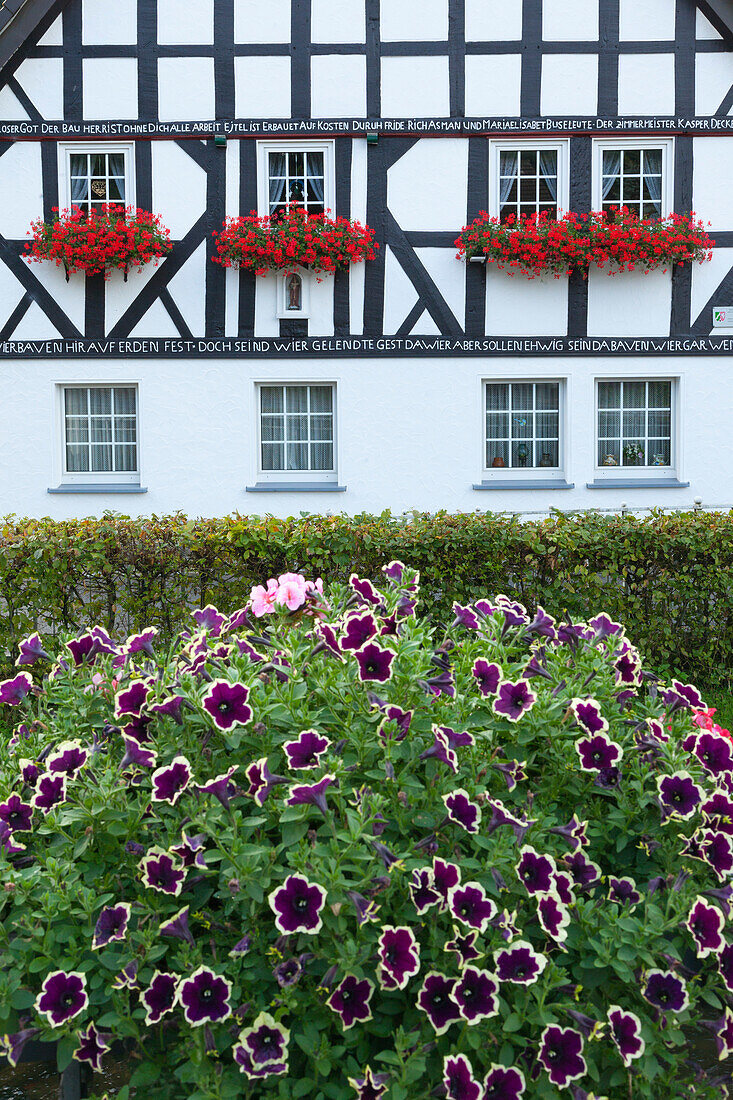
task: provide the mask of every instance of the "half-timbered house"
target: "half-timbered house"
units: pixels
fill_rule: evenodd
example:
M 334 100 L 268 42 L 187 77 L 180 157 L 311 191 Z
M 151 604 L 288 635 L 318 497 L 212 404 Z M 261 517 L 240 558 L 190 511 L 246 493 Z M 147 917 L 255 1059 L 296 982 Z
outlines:
M 219 514 L 251 512 L 547 509 L 691 504 L 696 496 L 730 504 L 733 461 L 730 366 L 733 328 L 733 0 L 87 0 L 0 0 L 0 511 L 62 517 L 103 512 Z M 696 211 L 717 242 L 711 261 L 664 270 L 527 278 L 456 258 L 455 237 L 481 210 L 494 214 L 599 210 L 621 201 L 645 217 Z M 320 278 L 311 270 L 256 275 L 215 264 L 215 236 L 227 216 L 271 213 L 291 201 L 359 220 L 375 230 L 378 258 Z M 50 261 L 30 264 L 25 249 L 31 222 L 74 204 L 86 209 L 113 201 L 155 212 L 170 230 L 174 248 L 158 266 L 104 276 L 70 275 Z

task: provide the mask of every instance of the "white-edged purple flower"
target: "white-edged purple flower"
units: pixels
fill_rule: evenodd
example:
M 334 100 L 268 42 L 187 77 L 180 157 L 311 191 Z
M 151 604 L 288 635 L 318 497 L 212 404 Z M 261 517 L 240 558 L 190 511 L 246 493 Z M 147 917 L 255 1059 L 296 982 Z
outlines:
M 725 940 L 722 933 L 725 927 L 725 919 L 721 911 L 715 906 L 707 902 L 704 897 L 698 895 L 695 900 L 685 923 L 694 938 L 698 958 L 704 958 L 711 954 L 719 954 L 725 946 Z
M 474 928 L 465 934 L 455 926 L 453 927 L 454 938 L 444 944 L 444 950 L 456 954 L 459 969 L 464 969 L 470 963 L 483 957 L 483 953 L 477 950 L 475 944 L 479 933 Z
M 14 791 L 4 802 L 0 803 L 0 823 L 4 823 L 10 832 L 24 832 L 31 831 L 32 826 L 33 806 L 23 802 L 22 798 Z
M 182 709 L 185 698 L 181 695 L 173 695 L 165 697 L 162 701 L 149 705 L 149 713 L 163 715 L 172 718 L 177 725 L 182 725 Z
M 101 949 L 114 941 L 124 940 L 126 935 L 132 907 L 127 903 L 119 903 L 115 905 L 103 908 L 97 920 L 94 931 L 92 945 L 93 950 Z
M 611 1031 L 611 1036 L 621 1056 L 625 1066 L 629 1068 L 633 1060 L 641 1057 L 645 1049 L 645 1043 L 641 1035 L 641 1021 L 637 1015 L 623 1009 L 617 1005 L 611 1005 L 608 1010 L 608 1019 Z
M 93 664 L 98 654 L 104 651 L 99 638 L 92 632 L 87 632 L 65 643 L 67 648 L 70 652 L 75 666 L 79 667 L 84 664 Z
M 581 821 L 575 813 L 566 825 L 552 827 L 547 830 L 550 834 L 562 836 L 571 846 L 574 851 L 589 845 L 589 841 L 586 834 L 588 823 L 587 821 Z
M 339 642 L 340 649 L 345 652 L 358 650 L 378 634 L 379 628 L 373 612 L 368 611 L 350 615 L 344 623 L 343 634 Z
M 328 812 L 328 807 L 326 799 L 326 793 L 329 786 L 337 783 L 336 776 L 329 773 L 316 783 L 292 786 L 289 790 L 286 802 L 286 806 L 309 805 L 316 806 L 325 817 Z
M 382 647 L 373 642 L 369 642 L 354 654 L 359 667 L 359 679 L 363 682 L 376 682 L 385 683 L 392 678 L 392 665 L 396 655 L 390 650 Z
M 284 777 L 276 775 L 270 772 L 266 758 L 261 758 L 246 767 L 245 773 L 249 786 L 245 793 L 255 801 L 256 805 L 262 807 L 267 799 L 271 790 L 276 786 L 282 784 L 286 784 L 290 781 Z
M 494 662 L 490 662 L 483 658 L 477 658 L 474 662 L 471 671 L 482 696 L 487 697 L 496 695 L 503 680 L 503 673 L 501 667 Z
M 319 766 L 322 757 L 327 751 L 331 743 L 330 739 L 324 735 L 320 734 L 314 729 L 308 729 L 302 731 L 296 740 L 286 742 L 283 747 L 288 759 L 288 767 L 292 770 L 311 769 Z
M 176 992 L 176 1002 L 183 1008 L 186 1021 L 193 1027 L 201 1026 L 205 1024 L 221 1022 L 229 1018 L 231 1011 L 230 999 L 232 990 L 231 982 L 204 966 L 200 966 L 188 977 L 179 982 Z
M 381 1100 L 388 1087 L 389 1075 L 385 1073 L 379 1073 L 373 1074 L 371 1069 L 368 1065 L 364 1071 L 364 1077 L 355 1078 L 349 1077 L 348 1082 L 356 1092 L 357 1096 L 356 1100 Z
M 127 989 L 134 990 L 140 987 L 137 980 L 138 968 L 138 959 L 134 959 L 124 967 L 115 976 L 112 981 L 112 987 L 118 990 Z
M 43 765 L 26 758 L 21 758 L 18 763 L 19 771 L 24 784 L 31 787 L 34 786 L 43 769 Z
M 712 731 L 701 731 L 697 737 L 693 752 L 705 769 L 715 777 L 733 771 L 733 745 L 729 739 Z
M 151 798 L 153 802 L 164 802 L 175 805 L 192 780 L 192 768 L 186 756 L 178 755 L 167 765 L 161 766 L 152 773 L 152 793 Z
M 559 1088 L 565 1088 L 573 1081 L 583 1076 L 587 1070 L 586 1062 L 582 1055 L 583 1047 L 583 1036 L 571 1028 L 563 1028 L 557 1025 L 547 1025 L 542 1034 L 538 1059 L 547 1071 L 551 1082 Z
M 526 1085 L 524 1076 L 521 1070 L 515 1067 L 505 1067 L 496 1064 L 492 1064 L 488 1073 L 484 1080 L 484 1088 L 482 1100 L 520 1100 L 524 1095 Z
M 451 747 L 449 738 L 444 729 L 436 725 L 432 725 L 433 741 L 433 745 L 422 753 L 420 755 L 419 759 L 427 759 L 434 758 L 440 762 L 446 764 L 455 775 L 458 771 L 458 758 L 455 749 Z
M 384 925 L 378 941 L 378 954 L 380 962 L 378 973 L 380 985 L 383 989 L 404 989 L 410 978 L 416 975 L 420 968 L 420 946 L 410 928 L 406 926 L 398 926 Z
M 635 880 L 631 877 L 626 876 L 622 877 L 609 876 L 608 881 L 609 889 L 608 896 L 608 900 L 620 905 L 628 905 L 631 912 L 641 900 L 641 896 L 637 889 Z
M 594 698 L 588 698 L 584 699 L 578 698 L 571 699 L 570 707 L 577 723 L 585 732 L 592 736 L 596 734 L 605 732 L 609 729 L 608 721 L 602 716 L 600 703 Z
M 227 621 L 227 618 L 219 612 L 217 608 L 210 604 L 203 608 L 192 611 L 192 615 L 200 631 L 205 631 L 213 637 L 217 637 L 220 635 L 222 628 Z
M 236 790 L 236 785 L 233 780 L 233 776 L 239 770 L 239 764 L 234 764 L 224 773 L 220 774 L 201 785 L 194 785 L 197 793 L 203 795 L 213 795 L 226 810 L 231 798 Z
M 493 705 L 494 713 L 513 722 L 518 722 L 534 705 L 536 701 L 536 696 L 530 689 L 529 681 L 523 678 L 515 682 L 508 680 L 503 681 L 499 686 L 497 696 L 494 700 Z
M 460 977 L 454 986 L 451 995 L 457 1005 L 461 1017 L 471 1026 L 498 1013 L 499 1007 L 499 984 L 495 976 L 489 972 L 469 965 L 464 968 Z
M 179 939 L 188 943 L 192 946 L 194 945 L 194 940 L 189 927 L 189 906 L 186 906 L 181 909 L 172 917 L 164 921 L 159 925 L 158 934 L 162 936 Z
M 86 1029 L 82 1029 L 79 1033 L 80 1044 L 73 1053 L 73 1058 L 81 1063 L 88 1063 L 96 1073 L 100 1073 L 102 1069 L 102 1059 L 104 1054 L 109 1051 L 111 1035 L 99 1032 L 94 1023 L 90 1023 Z
M 287 988 L 293 986 L 298 983 L 303 973 L 303 968 L 298 958 L 293 957 L 288 959 L 284 960 L 274 967 L 273 973 L 280 988 Z
M 479 619 L 476 613 L 469 605 L 464 606 L 454 601 L 452 608 L 455 617 L 452 624 L 452 629 L 460 625 L 466 629 L 473 630 L 478 629 L 479 623 Z
M 275 916 L 275 922 L 278 929 L 283 935 L 287 935 L 302 932 L 309 935 L 317 934 L 322 926 L 321 913 L 325 905 L 327 894 L 323 888 L 300 875 L 293 874 L 288 876 L 283 884 L 272 891 L 268 897 L 268 902 Z
M 148 987 L 141 993 L 140 998 L 146 1010 L 145 1021 L 147 1025 L 157 1024 L 163 1016 L 172 1011 L 176 1003 L 176 991 L 181 977 L 177 974 L 156 970 Z
M 417 912 L 421 917 L 430 907 L 441 904 L 441 898 L 434 886 L 434 876 L 431 868 L 426 867 L 414 869 L 410 877 L 409 886 L 410 895 Z
M 32 806 L 46 815 L 56 806 L 66 801 L 66 784 L 67 778 L 65 773 L 50 774 L 45 772 L 37 781 L 34 793 L 31 799 Z
M 529 942 L 522 940 L 517 940 L 505 948 L 500 949 L 494 953 L 496 975 L 500 982 L 507 982 L 520 985 L 529 985 L 534 983 L 543 972 L 547 963 L 547 959 L 545 955 L 537 953 Z
M 377 922 L 380 906 L 376 905 L 375 901 L 364 896 L 356 891 L 347 890 L 346 895 L 354 906 L 357 917 L 357 923 L 360 928 L 364 923 Z
M 31 690 L 33 686 L 33 681 L 31 675 L 25 672 L 21 672 L 13 678 L 0 682 L 0 704 L 15 706 L 20 705 Z
M 572 876 L 569 871 L 563 870 L 558 870 L 553 877 L 553 891 L 556 893 L 563 905 L 568 906 L 572 905 L 576 901 L 574 890 L 575 883 Z
M 349 584 L 355 593 L 360 597 L 362 602 L 372 604 L 376 606 L 382 603 L 382 598 L 380 594 L 369 580 L 360 578 L 357 574 L 352 573 L 349 578 Z
M 148 627 L 138 634 L 134 634 L 128 637 L 122 648 L 122 652 L 128 656 L 133 656 L 142 652 L 149 657 L 154 657 L 153 640 L 160 633 L 156 627 Z
M 342 1030 L 347 1031 L 357 1023 L 364 1023 L 372 1019 L 370 1002 L 376 987 L 367 979 L 358 979 L 354 974 L 346 974 L 329 998 L 326 1003 L 341 1019 Z
M 682 1012 L 687 1006 L 689 1002 L 689 997 L 684 980 L 679 976 L 670 971 L 663 971 L 656 968 L 645 972 L 641 993 L 648 1002 L 661 1011 Z
M 566 905 L 562 903 L 557 893 L 553 892 L 539 895 L 537 901 L 539 922 L 546 934 L 559 944 L 563 944 L 567 938 L 567 932 L 571 919 Z
M 702 857 L 715 872 L 720 881 L 725 881 L 733 872 L 733 838 L 726 833 L 705 829 L 700 832 L 701 851 Z
M 520 858 L 516 866 L 517 875 L 529 894 L 546 893 L 552 890 L 554 876 L 558 868 L 552 855 L 539 853 L 531 845 L 525 845 L 520 851 Z
M 149 768 L 154 768 L 157 762 L 157 752 L 151 748 L 141 744 L 136 738 L 123 735 L 123 740 L 125 747 L 125 753 L 120 764 L 120 771 L 124 771 L 128 768 L 133 767 L 138 768 L 142 767 Z
M 680 771 L 672 774 L 657 777 L 657 785 L 661 802 L 665 813 L 669 816 L 681 819 L 688 819 L 695 813 L 703 798 L 703 791 L 694 781 L 691 775 L 685 771 Z
M 211 718 L 218 729 L 225 730 L 230 730 L 233 726 L 245 724 L 251 720 L 253 711 L 247 703 L 250 688 L 240 683 L 233 683 L 220 679 L 212 682 L 208 690 L 202 699 L 202 705 Z
M 201 869 L 206 869 L 206 863 L 204 853 L 204 847 L 207 838 L 205 834 L 199 834 L 189 835 L 184 828 L 181 833 L 181 844 L 170 846 L 169 851 L 179 857 L 186 868 L 195 866 Z
M 418 994 L 417 1003 L 418 1008 L 426 1014 L 437 1036 L 444 1034 L 451 1025 L 459 1021 L 461 1017 L 456 1002 L 451 998 L 456 982 L 456 978 L 450 978 L 436 971 L 431 971 L 426 974 L 421 988 Z
M 252 946 L 252 939 L 249 934 L 245 934 L 234 946 L 229 952 L 229 956 L 234 958 L 246 955 L 250 950 Z
M 252 1026 L 241 1031 L 233 1050 L 233 1058 L 240 1068 L 250 1079 L 254 1079 L 281 1074 L 287 1067 L 290 1031 L 266 1012 L 260 1012 Z
M 146 854 L 138 865 L 142 873 L 142 881 L 144 886 L 165 894 L 176 896 L 180 894 L 186 873 L 182 860 L 177 856 L 159 847 L 152 847 Z
M 406 570 L 405 564 L 398 560 L 393 560 L 382 566 L 381 570 L 387 580 L 397 585 L 401 584 Z
M 495 903 L 487 896 L 483 886 L 476 882 L 468 882 L 450 889 L 448 897 L 448 906 L 452 915 L 463 924 L 483 933 L 490 920 L 495 916 L 497 911 Z
M 36 631 L 27 638 L 20 641 L 19 646 L 19 655 L 15 663 L 16 667 L 31 666 L 40 660 L 52 660 L 43 647 L 39 634 Z
M 51 1027 L 59 1027 L 78 1016 L 87 1007 L 88 999 L 86 988 L 86 976 L 79 972 L 58 970 L 50 974 L 45 978 L 34 1006 L 39 1015 L 44 1016 Z
M 114 715 L 115 719 L 126 717 L 140 717 L 151 689 L 149 680 L 138 679 L 133 681 L 128 687 L 116 693 Z
M 484 1092 L 482 1085 L 474 1079 L 472 1067 L 466 1056 L 461 1053 L 444 1057 L 443 1069 L 443 1084 L 447 1100 L 482 1100 Z
M 461 875 L 459 867 L 436 856 L 433 861 L 433 878 L 432 885 L 441 898 L 441 912 L 447 908 L 450 891 L 461 883 Z
M 0 1054 L 5 1056 L 10 1066 L 14 1068 L 18 1065 L 26 1045 L 40 1034 L 41 1028 L 30 1027 L 11 1034 L 0 1035 Z
M 713 1023 L 712 1027 L 714 1032 L 719 1061 L 727 1059 L 733 1052 L 733 1011 L 727 1006 L 723 1017 Z
M 615 767 L 623 756 L 623 750 L 621 746 L 611 740 L 606 733 L 598 733 L 592 736 L 580 739 L 574 744 L 578 754 L 581 769 L 585 771 L 601 771 Z
M 601 877 L 601 869 L 595 862 L 588 859 L 582 849 L 562 857 L 562 862 L 571 875 L 576 888 L 583 889 L 593 886 Z
M 450 820 L 461 827 L 470 834 L 478 833 L 481 819 L 481 810 L 478 804 L 472 801 L 466 791 L 461 788 L 456 788 L 448 794 L 442 797 Z

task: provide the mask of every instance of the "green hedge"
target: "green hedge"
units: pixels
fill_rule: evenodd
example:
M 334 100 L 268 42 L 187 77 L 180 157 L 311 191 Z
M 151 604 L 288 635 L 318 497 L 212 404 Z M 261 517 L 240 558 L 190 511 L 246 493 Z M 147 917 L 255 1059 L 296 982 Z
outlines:
M 353 571 L 376 578 L 382 564 L 396 557 L 421 570 L 426 608 L 439 621 L 450 617 L 453 599 L 463 602 L 502 591 L 533 607 L 538 601 L 551 613 L 567 612 L 576 619 L 604 610 L 626 623 L 629 635 L 658 670 L 676 669 L 709 685 L 730 683 L 733 666 L 733 513 L 655 513 L 645 519 L 587 513 L 530 523 L 488 514 L 411 514 L 407 516 L 305 516 L 283 520 L 270 517 L 233 516 L 223 519 L 189 521 L 183 515 L 135 520 L 113 514 L 98 520 L 53 521 L 6 518 L 0 525 L 0 656 L 5 674 L 17 652 L 17 641 L 35 628 L 49 635 L 98 623 L 119 634 L 153 623 L 169 638 L 187 621 L 187 609 L 211 602 L 226 612 L 244 605 L 251 585 L 288 570 L 302 570 L 306 575 L 345 579 Z

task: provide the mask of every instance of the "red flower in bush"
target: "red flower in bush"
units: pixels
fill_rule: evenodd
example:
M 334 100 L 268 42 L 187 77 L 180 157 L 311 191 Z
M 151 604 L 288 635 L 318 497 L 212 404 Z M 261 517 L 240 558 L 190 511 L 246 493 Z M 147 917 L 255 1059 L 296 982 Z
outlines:
M 217 255 L 211 259 L 225 267 L 243 268 L 263 276 L 273 270 L 287 270 L 300 266 L 309 267 L 319 272 L 332 273 L 338 268 L 347 268 L 350 264 L 375 259 L 378 246 L 374 241 L 374 231 L 368 227 L 341 217 L 332 218 L 325 214 L 311 215 L 301 208 L 295 207 L 275 217 L 258 215 L 254 212 L 245 217 L 227 218 L 221 232 L 213 234 L 217 239 Z
M 715 242 L 708 235 L 701 221 L 692 214 L 674 214 L 662 219 L 641 219 L 627 207 L 581 215 L 569 212 L 555 221 L 546 212 L 522 217 L 518 223 L 512 216 L 504 223 L 483 211 L 470 225 L 463 228 L 456 242 L 459 259 L 485 255 L 488 263 L 534 278 L 550 272 L 557 278 L 577 270 L 586 277 L 592 264 L 602 268 L 609 264 L 613 273 L 638 268 L 645 272 L 688 262 L 710 260 Z
M 67 277 L 73 272 L 84 271 L 89 275 L 107 274 L 113 268 L 123 269 L 126 277 L 131 267 L 141 268 L 150 261 L 157 262 L 168 254 L 172 247 L 169 230 L 162 225 L 159 217 L 143 210 L 111 205 L 89 212 L 78 207 L 61 211 L 54 207 L 55 217 L 47 223 L 40 219 L 31 224 L 32 240 L 26 245 L 25 253 L 32 262 L 50 260 L 65 268 Z

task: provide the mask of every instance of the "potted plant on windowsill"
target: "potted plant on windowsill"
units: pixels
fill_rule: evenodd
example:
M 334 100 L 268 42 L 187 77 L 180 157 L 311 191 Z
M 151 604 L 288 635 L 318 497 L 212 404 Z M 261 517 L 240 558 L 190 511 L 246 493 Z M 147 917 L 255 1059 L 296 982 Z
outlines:
M 215 233 L 217 254 L 211 259 L 225 267 L 244 269 L 263 276 L 272 271 L 290 271 L 299 268 L 308 268 L 319 274 L 348 268 L 352 264 L 374 259 L 378 246 L 374 241 L 374 231 L 369 227 L 342 217 L 330 217 L 328 213 L 311 214 L 299 207 L 292 208 L 276 216 L 258 216 L 254 211 L 247 216 L 227 218 L 220 233 Z
M 578 270 L 586 279 L 591 267 L 608 268 L 610 274 L 639 270 L 645 273 L 689 262 L 703 262 L 710 259 L 714 245 L 703 224 L 694 214 L 674 214 L 662 219 L 642 219 L 625 207 L 585 214 L 565 213 L 561 218 L 552 219 L 545 212 L 522 217 L 518 222 L 512 215 L 504 222 L 483 212 L 469 225 L 463 228 L 456 242 L 459 259 L 479 259 L 511 274 L 521 274 L 533 279 L 549 274 L 559 278 Z
M 49 221 L 39 219 L 31 224 L 31 241 L 26 245 L 25 254 L 32 263 L 50 260 L 65 268 L 67 282 L 71 274 L 82 271 L 89 275 L 104 275 L 106 279 L 114 268 L 122 270 L 126 281 L 129 270 L 133 268 L 140 270 L 150 262 L 156 264 L 170 252 L 172 247 L 169 230 L 162 225 L 159 216 L 140 209 L 115 205 L 106 205 L 97 210 L 87 211 L 78 207 L 63 210 L 53 209 L 54 217 Z

